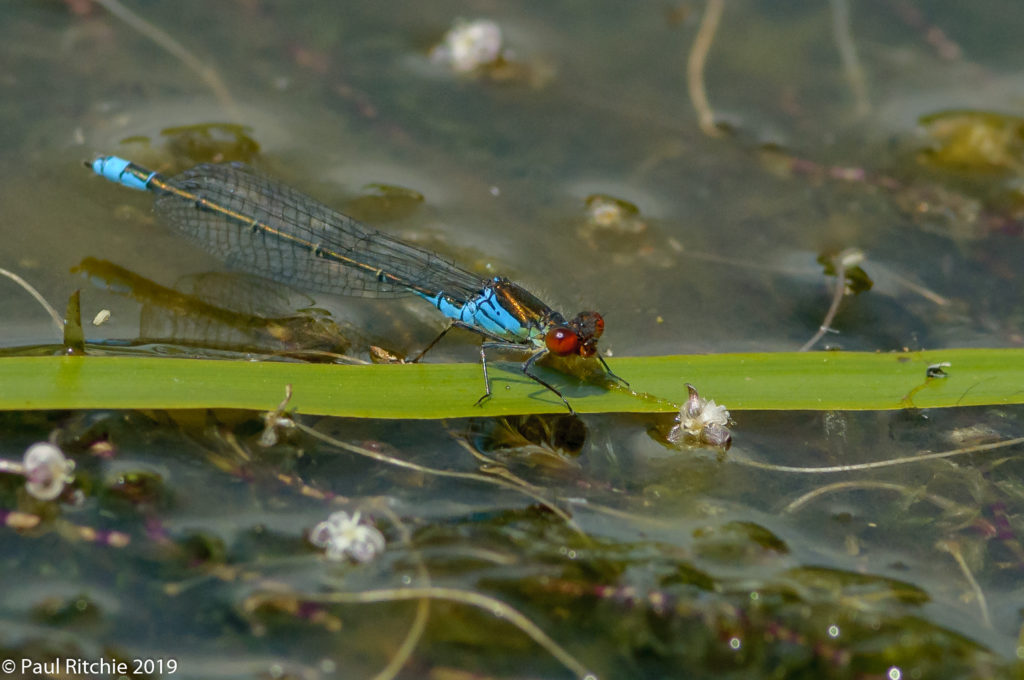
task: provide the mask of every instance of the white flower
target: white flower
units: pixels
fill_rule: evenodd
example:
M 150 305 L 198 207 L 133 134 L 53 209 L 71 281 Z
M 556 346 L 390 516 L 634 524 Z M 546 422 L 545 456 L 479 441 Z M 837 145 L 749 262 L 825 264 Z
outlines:
M 368 562 L 385 549 L 385 540 L 381 532 L 371 525 L 361 523 L 361 514 L 357 511 L 350 517 L 347 512 L 338 511 L 333 513 L 324 521 L 315 526 L 310 534 L 309 540 L 315 546 L 325 548 L 328 559 L 339 561 L 349 557 L 360 563 Z
M 501 56 L 502 35 L 500 27 L 493 21 L 480 19 L 472 21 L 458 20 L 445 36 L 442 42 L 431 50 L 430 57 L 434 62 L 449 65 L 456 73 L 468 73 L 481 66 L 493 63 Z
M 727 427 L 730 420 L 729 411 L 722 405 L 716 404 L 714 400 L 702 399 L 693 385 L 686 383 L 689 397 L 680 410 L 676 424 L 668 434 L 668 440 L 675 444 L 683 442 L 696 443 L 727 449 L 731 444 L 731 435 Z
M 73 481 L 74 462 L 67 459 L 58 447 L 46 442 L 39 442 L 29 447 L 24 454 L 23 462 L 24 474 L 26 478 L 26 489 L 35 498 L 48 501 L 56 498 L 63 492 L 65 485 Z

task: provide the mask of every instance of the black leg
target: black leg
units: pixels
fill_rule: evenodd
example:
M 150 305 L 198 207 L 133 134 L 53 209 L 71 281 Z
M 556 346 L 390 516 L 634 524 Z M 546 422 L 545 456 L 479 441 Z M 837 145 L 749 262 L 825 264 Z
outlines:
M 485 348 L 489 343 L 481 343 L 480 349 L 481 363 L 485 387 L 485 394 L 478 399 L 474 405 L 479 406 L 486 400 L 492 396 L 491 388 L 488 375 Z
M 602 365 L 608 376 L 613 379 L 622 383 L 625 387 L 629 387 L 629 383 L 620 377 L 613 373 L 603 357 L 599 353 L 595 355 Z
M 441 333 L 418 354 L 415 358 L 411 360 L 411 363 L 418 363 L 428 351 L 434 347 L 451 329 L 457 326 L 456 322 L 447 326 Z
M 522 352 L 534 350 L 535 346 L 531 344 L 519 344 L 502 341 L 482 342 L 480 348 L 481 363 L 485 386 L 485 394 L 474 404 L 478 406 L 492 396 L 492 391 L 490 383 L 487 365 L 486 350 L 493 348 L 509 351 L 518 351 Z M 559 390 L 535 374 L 530 370 L 536 361 L 549 352 L 546 348 L 533 352 L 521 366 L 522 373 L 558 396 L 572 415 L 577 415 L 569 402 Z M 451 324 L 416 357 L 411 362 L 416 363 L 453 328 L 459 327 L 490 337 L 489 334 L 484 334 L 478 329 L 456 321 Z M 612 377 L 628 385 L 625 381 L 612 373 L 602 358 L 598 356 L 607 373 Z
M 481 363 L 485 385 L 485 394 L 474 404 L 478 406 L 487 399 L 492 396 L 492 392 L 489 380 L 485 350 L 495 348 L 504 350 L 521 351 L 526 351 L 534 348 L 532 345 L 493 341 L 494 342 L 482 342 L 480 348 Z
M 571 415 L 576 415 L 575 412 L 568 401 L 560 391 L 529 370 L 537 360 L 548 353 L 548 349 L 543 349 L 534 353 L 523 362 L 522 367 L 522 371 L 525 375 L 554 393 L 562 400 Z
M 522 351 L 532 349 L 533 345 L 523 345 L 501 341 L 500 337 L 482 330 L 476 327 L 454 319 L 442 332 L 419 353 L 410 363 L 416 363 L 420 361 L 427 352 L 431 349 L 450 331 L 454 328 L 458 328 L 466 330 L 479 335 L 499 341 L 495 342 L 484 343 L 489 347 L 493 346 L 509 348 Z

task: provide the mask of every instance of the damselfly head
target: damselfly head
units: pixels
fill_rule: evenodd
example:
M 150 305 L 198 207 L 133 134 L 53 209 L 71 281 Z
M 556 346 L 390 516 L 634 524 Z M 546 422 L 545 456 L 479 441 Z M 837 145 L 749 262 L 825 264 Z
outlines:
M 597 353 L 597 341 L 604 329 L 604 320 L 598 312 L 582 312 L 567 323 L 554 326 L 549 329 L 545 337 L 545 343 L 548 350 L 556 355 L 565 356 L 572 354 L 578 354 L 583 357 L 591 357 Z

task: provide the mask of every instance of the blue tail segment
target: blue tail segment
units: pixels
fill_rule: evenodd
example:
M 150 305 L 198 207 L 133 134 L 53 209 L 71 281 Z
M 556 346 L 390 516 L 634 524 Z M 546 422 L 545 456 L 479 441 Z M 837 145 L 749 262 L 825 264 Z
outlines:
M 442 256 L 370 228 L 300 192 L 238 164 L 202 164 L 169 178 L 116 156 L 100 156 L 89 165 L 95 173 L 115 183 L 156 194 L 155 210 L 158 216 L 197 245 L 221 257 L 232 266 L 300 288 L 337 294 L 370 297 L 418 296 L 430 302 L 456 326 L 478 333 L 489 340 L 483 347 L 500 347 L 532 353 L 521 367 L 526 375 L 557 394 L 572 412 L 561 393 L 529 370 L 544 354 L 595 356 L 608 368 L 596 351 L 597 341 L 603 330 L 603 321 L 597 312 L 584 312 L 569 321 L 525 289 L 502 277 L 483 279 Z M 491 393 L 484 359 L 485 399 Z
M 148 181 L 158 173 L 149 172 L 149 179 L 145 180 L 140 179 L 137 175 L 127 172 L 130 167 L 142 169 L 125 159 L 115 156 L 97 157 L 90 166 L 95 173 L 111 181 L 133 189 L 148 190 Z

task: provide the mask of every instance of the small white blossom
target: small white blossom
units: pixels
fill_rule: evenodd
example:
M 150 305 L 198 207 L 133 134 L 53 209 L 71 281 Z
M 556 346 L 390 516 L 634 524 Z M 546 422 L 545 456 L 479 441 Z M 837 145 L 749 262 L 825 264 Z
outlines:
M 331 560 L 340 561 L 348 557 L 358 562 L 363 563 L 370 561 L 385 549 L 385 538 L 374 526 L 361 523 L 361 514 L 357 511 L 350 517 L 346 511 L 338 511 L 333 513 L 324 521 L 315 526 L 310 534 L 309 540 L 315 546 L 326 549 L 326 556 Z
M 473 21 L 458 20 L 445 36 L 442 42 L 431 50 L 430 57 L 433 62 L 448 66 L 457 73 L 468 73 L 482 66 L 493 63 L 501 57 L 502 35 L 501 30 L 497 23 L 489 20 L 478 19 Z
M 45 441 L 30 446 L 24 454 L 23 463 L 24 474 L 26 478 L 26 488 L 31 495 L 40 500 L 52 500 L 56 498 L 63 492 L 65 485 L 73 481 L 74 462 L 67 459 L 58 447 Z
M 722 405 L 716 404 L 714 400 L 702 399 L 693 385 L 686 383 L 689 397 L 680 409 L 676 424 L 668 433 L 668 440 L 675 444 L 684 443 L 697 443 L 727 449 L 731 444 L 731 435 L 727 427 L 730 420 L 729 411 Z

